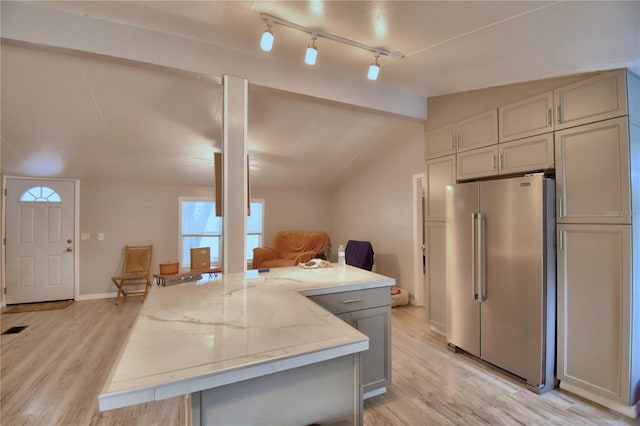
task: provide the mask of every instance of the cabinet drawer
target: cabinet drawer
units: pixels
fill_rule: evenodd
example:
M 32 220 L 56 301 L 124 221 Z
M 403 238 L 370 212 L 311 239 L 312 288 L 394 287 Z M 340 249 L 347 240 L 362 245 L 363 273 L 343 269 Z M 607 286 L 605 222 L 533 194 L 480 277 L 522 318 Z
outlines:
M 380 288 L 334 293 L 309 297 L 309 299 L 335 314 L 376 307 L 386 306 L 390 305 L 390 292 L 389 287 L 380 287 Z

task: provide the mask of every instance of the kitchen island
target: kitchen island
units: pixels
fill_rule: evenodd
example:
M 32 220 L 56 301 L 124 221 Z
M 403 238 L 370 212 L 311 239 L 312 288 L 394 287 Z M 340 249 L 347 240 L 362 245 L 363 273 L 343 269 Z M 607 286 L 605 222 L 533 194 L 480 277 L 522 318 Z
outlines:
M 348 266 L 343 270 L 334 265 L 324 269 L 278 268 L 262 274 L 223 274 L 219 279 L 153 289 L 143 307 L 99 397 L 100 409 L 105 410 L 183 395 L 191 395 L 191 424 L 303 424 L 344 421 L 353 424 L 361 423 L 362 395 L 360 372 L 360 353 L 369 347 L 369 338 L 306 297 L 388 288 L 396 283 L 392 278 Z

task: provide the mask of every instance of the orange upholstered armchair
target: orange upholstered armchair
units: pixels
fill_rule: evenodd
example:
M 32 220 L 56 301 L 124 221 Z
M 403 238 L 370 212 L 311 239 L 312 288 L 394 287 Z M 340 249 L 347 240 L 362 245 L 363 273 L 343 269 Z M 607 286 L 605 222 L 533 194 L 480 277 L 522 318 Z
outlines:
M 307 262 L 326 250 L 329 243 L 329 236 L 326 232 L 320 231 L 280 231 L 275 235 L 272 247 L 263 247 L 255 248 L 253 254 L 253 269 L 292 266 Z

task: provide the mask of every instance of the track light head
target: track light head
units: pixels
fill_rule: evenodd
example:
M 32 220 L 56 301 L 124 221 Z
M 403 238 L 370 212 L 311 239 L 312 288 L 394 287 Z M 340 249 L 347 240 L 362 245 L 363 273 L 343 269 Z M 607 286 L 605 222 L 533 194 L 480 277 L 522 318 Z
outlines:
M 264 51 L 268 52 L 272 50 L 274 39 L 273 33 L 271 31 L 271 25 L 268 21 L 267 25 L 267 29 L 263 32 L 260 44 L 261 49 Z
M 370 65 L 367 77 L 370 80 L 377 80 L 380 69 L 380 67 L 378 63 L 378 59 L 380 55 L 377 51 L 376 53 L 374 62 Z
M 306 51 L 305 59 L 305 63 L 309 65 L 315 65 L 317 57 L 318 52 L 315 43 L 317 36 L 315 33 L 312 36 L 312 40 L 310 45 L 309 46 Z

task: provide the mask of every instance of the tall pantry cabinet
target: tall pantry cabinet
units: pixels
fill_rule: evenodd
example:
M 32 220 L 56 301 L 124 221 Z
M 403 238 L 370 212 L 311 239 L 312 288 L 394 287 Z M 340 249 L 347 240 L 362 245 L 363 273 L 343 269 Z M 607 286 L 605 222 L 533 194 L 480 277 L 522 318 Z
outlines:
M 424 197 L 424 226 L 426 289 L 427 301 L 427 314 L 432 330 L 442 334 L 446 334 L 446 268 L 445 225 L 446 218 L 445 211 L 445 186 L 456 182 L 456 154 L 426 160 L 425 167 L 425 175 L 423 183 Z M 426 140 L 430 140 L 427 133 Z
M 557 375 L 562 388 L 633 417 L 637 414 L 634 406 L 640 397 L 640 78 L 630 73 L 620 70 L 607 73 L 555 90 L 555 130 L 558 308 L 558 334 Z

